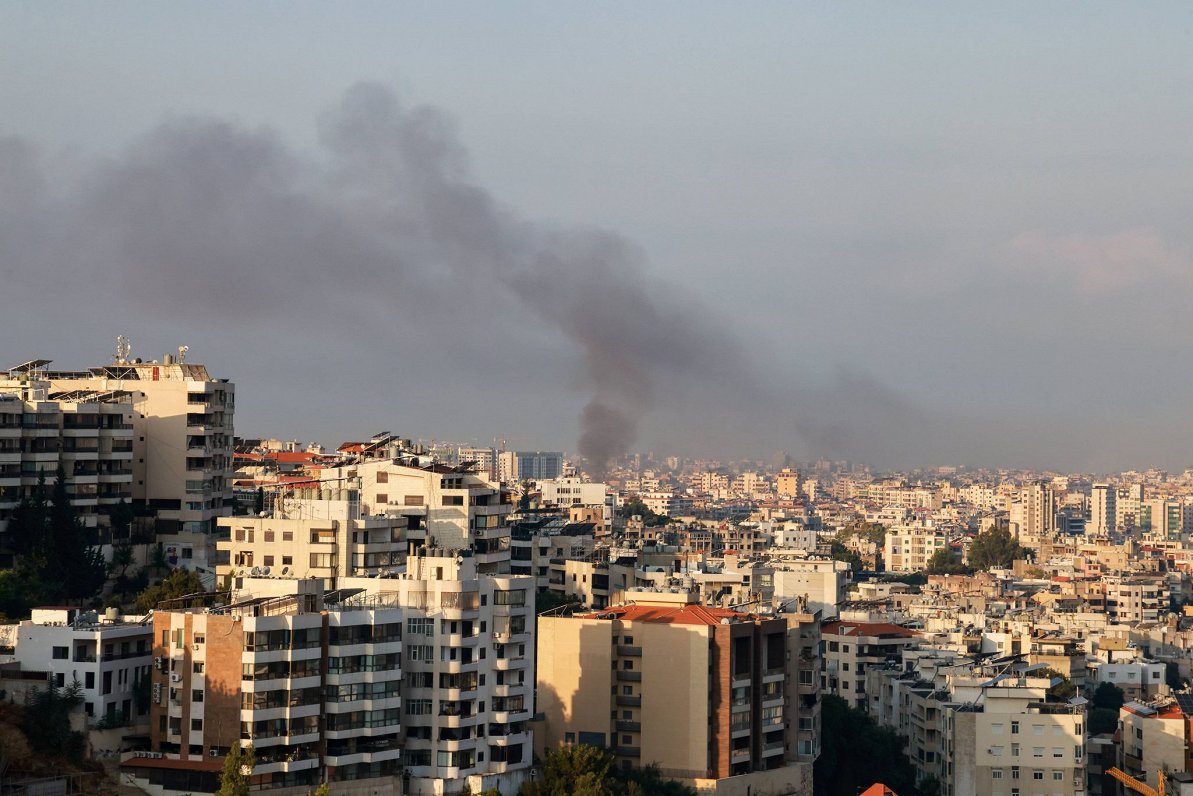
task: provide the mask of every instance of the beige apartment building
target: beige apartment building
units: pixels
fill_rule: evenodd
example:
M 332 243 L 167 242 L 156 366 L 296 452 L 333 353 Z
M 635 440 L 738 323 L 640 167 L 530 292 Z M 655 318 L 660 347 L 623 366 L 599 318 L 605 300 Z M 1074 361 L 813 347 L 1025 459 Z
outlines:
M 844 621 L 831 621 L 821 627 L 822 653 L 821 687 L 824 692 L 834 694 L 846 700 L 853 707 L 867 709 L 867 669 L 882 666 L 893 660 L 900 660 L 904 649 L 919 643 L 919 634 L 894 624 Z
M 509 492 L 471 471 L 468 466 L 449 466 L 436 463 L 421 464 L 415 459 L 381 459 L 361 461 L 323 470 L 320 475 L 322 488 L 353 488 L 358 491 L 362 516 L 405 517 L 408 550 L 423 546 L 470 550 L 479 571 L 488 574 L 510 573 L 510 530 L 507 517 L 513 511 L 513 501 Z
M 46 374 L 55 391 L 91 390 L 100 392 L 125 391 L 133 395 L 133 501 L 154 512 L 157 534 L 189 534 L 208 535 L 215 531 L 215 518 L 231 514 L 233 502 L 231 482 L 235 387 L 228 380 L 212 378 L 204 365 L 186 362 L 184 349 L 178 356 L 166 354 L 159 363 L 118 357 L 114 363 L 81 372 L 55 372 Z
M 699 605 L 686 593 L 629 591 L 626 604 L 581 616 L 539 617 L 538 676 L 539 706 L 546 720 L 536 742 L 540 753 L 567 744 L 587 744 L 612 749 L 620 766 L 658 765 L 665 775 L 690 781 L 739 777 L 748 784 L 749 775 L 781 770 L 789 785 L 798 791 L 818 750 L 817 739 L 814 623 L 811 616 L 793 617 L 790 636 L 787 618 L 753 615 Z
M 887 571 L 896 572 L 918 572 L 923 571 L 934 554 L 948 545 L 948 535 L 945 530 L 936 527 L 917 525 L 897 525 L 888 529 L 884 543 L 884 563 Z
M 256 575 L 321 579 L 328 588 L 334 588 L 337 579 L 352 575 L 369 576 L 384 573 L 405 563 L 407 553 L 404 535 L 407 519 L 401 516 L 366 516 L 361 514 L 359 497 L 355 489 L 321 490 L 314 488 L 299 488 L 291 491 L 275 490 L 267 516 L 238 516 L 219 519 L 220 538 L 217 544 L 217 576 L 221 582 L 228 575 L 239 578 Z
M 954 678 L 950 685 L 952 704 L 942 713 L 946 755 L 941 777 L 944 796 L 1077 796 L 1085 793 L 1085 706 L 1046 702 L 1046 691 L 1050 682 L 1046 678 L 1010 677 L 991 682 L 990 677 Z

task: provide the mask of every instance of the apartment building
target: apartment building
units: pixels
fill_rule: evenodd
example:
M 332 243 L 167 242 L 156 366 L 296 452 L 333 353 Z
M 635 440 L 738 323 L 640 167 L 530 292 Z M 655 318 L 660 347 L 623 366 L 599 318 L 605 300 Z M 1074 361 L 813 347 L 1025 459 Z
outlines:
M 1118 737 L 1122 740 L 1118 752 L 1118 768 L 1154 788 L 1158 788 L 1158 777 L 1162 771 L 1167 773 L 1189 771 L 1193 766 L 1193 755 L 1189 754 L 1193 746 L 1193 717 L 1176 700 L 1164 699 L 1151 702 L 1130 701 L 1120 708 Z
M 122 617 L 115 609 L 103 615 L 74 608 L 34 608 L 30 618 L 6 629 L 5 635 L 12 642 L 12 653 L 4 658 L 26 672 L 45 672 L 49 683 L 56 688 L 70 687 L 77 682 L 82 689 L 83 708 L 92 726 L 100 722 L 113 726 L 142 724 L 148 721 L 147 713 L 138 704 L 135 694 L 136 684 L 150 673 L 152 629 L 141 622 L 142 617 Z
M 821 690 L 844 698 L 851 706 L 861 709 L 867 708 L 866 679 L 867 669 L 900 660 L 904 650 L 918 643 L 919 633 L 890 623 L 831 621 L 822 625 Z
M 612 749 L 618 765 L 630 767 L 656 764 L 669 776 L 689 780 L 717 779 L 782 769 L 801 749 L 789 733 L 802 725 L 785 720 L 789 711 L 799 711 L 805 699 L 787 701 L 789 682 L 809 684 L 797 674 L 800 667 L 810 669 L 814 656 L 798 654 L 788 661 L 788 624 L 783 618 L 769 618 L 698 605 L 688 593 L 630 591 L 625 604 L 582 616 L 539 617 L 538 694 L 545 721 L 539 745 L 540 752 L 576 742 Z M 802 751 L 814 756 L 813 737 Z M 814 725 L 804 724 L 805 733 L 814 732 Z
M 798 604 L 805 611 L 816 614 L 823 620 L 837 617 L 837 606 L 845 600 L 847 589 L 852 580 L 849 563 L 826 558 L 810 557 L 805 558 L 783 557 L 771 560 L 773 583 L 773 599 L 777 605 Z
M 406 518 L 407 550 L 423 546 L 469 550 L 480 572 L 488 574 L 510 573 L 510 535 L 508 516 L 514 508 L 510 493 L 471 471 L 468 466 L 449 466 L 436 463 L 421 464 L 412 459 L 380 459 L 360 461 L 322 471 L 320 475 L 323 487 L 358 490 L 362 515 Z
M 600 523 L 606 532 L 611 531 L 615 508 L 616 495 L 608 490 L 607 486 L 602 483 L 583 482 L 579 477 L 562 477 L 551 480 L 536 481 L 536 489 L 540 492 L 542 504 L 546 507 L 552 506 L 566 508 L 590 507 L 600 509 Z
M 319 580 L 294 581 L 291 595 L 244 599 L 219 609 L 158 610 L 153 617 L 153 658 L 150 735 L 153 757 L 126 761 L 125 770 L 144 784 L 168 790 L 215 791 L 223 758 L 235 744 L 254 746 L 253 784 L 262 788 L 305 787 L 363 779 L 378 779 L 376 793 L 397 793 L 392 781 L 401 757 L 402 615 L 400 609 L 374 599 L 350 600 L 335 592 L 326 595 Z
M 42 477 L 48 487 L 54 484 L 59 467 L 63 470 L 67 493 L 76 512 L 86 527 L 107 529 L 107 511 L 120 502 L 132 501 L 133 413 L 132 395 L 124 391 L 54 390 L 43 372 L 48 360 L 35 360 L 10 369 L 5 378 L 0 378 L 0 541 L 11 512 L 22 499 L 30 496 Z M 12 566 L 11 555 L 0 555 L 0 565 Z
M 218 522 L 217 560 L 216 573 L 221 582 L 228 575 L 240 577 L 254 574 L 321 579 L 328 588 L 334 588 L 336 579 L 351 575 L 375 575 L 387 572 L 405 563 L 407 552 L 404 536 L 407 520 L 405 516 L 370 516 L 361 514 L 359 493 L 353 489 L 322 490 L 314 488 L 273 489 L 266 516 L 243 516 L 220 518 Z
M 1085 790 L 1085 706 L 1045 701 L 1049 682 L 1046 678 L 1014 677 L 988 678 L 984 675 L 950 678 L 951 703 L 942 708 L 945 757 L 941 780 L 945 796 L 1044 796 L 1048 794 L 1083 794 Z
M 1117 493 L 1113 486 L 1106 483 L 1096 483 L 1091 486 L 1089 520 L 1086 529 L 1088 535 L 1098 537 L 1107 537 L 1111 531 L 1116 530 L 1116 501 Z
M 233 503 L 232 484 L 235 389 L 233 383 L 212 377 L 204 365 L 185 361 L 185 346 L 176 355 L 166 354 L 159 363 L 129 359 L 125 347 L 112 364 L 77 372 L 46 372 L 53 390 L 67 392 L 86 390 L 101 392 L 124 391 L 131 394 L 134 408 L 132 418 L 133 432 L 132 483 L 133 503 L 153 512 L 158 534 L 188 534 L 191 542 L 205 548 L 203 537 L 214 532 L 216 517 L 231 515 Z
M 1102 579 L 1106 600 L 1106 612 L 1112 621 L 1120 623 L 1158 623 L 1171 608 L 1169 583 L 1164 576 L 1107 576 Z
M 405 740 L 402 764 L 411 777 L 411 794 L 459 794 L 466 785 L 476 792 L 500 785 L 505 792 L 512 792 L 529 773 L 532 760 L 531 718 L 534 714 L 535 586 L 533 578 L 483 574 L 472 556 L 422 548 L 409 558 L 406 573 L 397 579 L 373 579 L 379 592 L 392 592 L 404 611 L 406 626 L 404 669 Z
M 934 554 L 948 545 L 948 534 L 942 528 L 920 525 L 897 525 L 888 529 L 885 536 L 883 553 L 886 570 L 893 572 L 918 572 L 923 571 Z
M 564 583 L 564 561 L 569 560 L 593 560 L 595 548 L 594 524 L 590 523 L 573 523 L 560 516 L 545 515 L 537 517 L 526 517 L 511 523 L 511 574 L 534 577 L 537 591 L 542 592 Z

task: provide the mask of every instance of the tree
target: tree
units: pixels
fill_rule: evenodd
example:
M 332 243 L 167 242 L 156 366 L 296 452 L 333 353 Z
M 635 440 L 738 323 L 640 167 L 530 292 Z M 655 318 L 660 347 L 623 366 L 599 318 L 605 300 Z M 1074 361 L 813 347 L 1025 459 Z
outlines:
M 319 785 L 314 791 L 313 796 L 330 796 L 330 787 L 328 783 L 324 782 Z
M 840 697 L 828 695 L 822 699 L 821 753 L 814 765 L 813 790 L 815 796 L 853 796 L 876 781 L 882 782 L 899 794 L 915 793 L 915 772 L 903 749 L 903 742 L 894 731 L 878 725 L 872 717 L 860 710 L 851 707 Z
M 666 515 L 655 513 L 647 507 L 640 497 L 635 496 L 627 499 L 617 511 L 619 517 L 628 518 L 637 515 L 642 517 L 644 525 L 648 527 L 656 527 L 668 524 L 673 520 Z
M 613 796 L 613 779 L 610 772 L 614 761 L 612 753 L 604 749 L 581 744 L 562 747 L 549 753 L 544 762 L 542 778 L 526 782 L 519 791 L 520 796 L 569 796 L 573 794 L 587 796 Z
M 1118 711 L 1105 708 L 1094 708 L 1089 712 L 1088 723 L 1088 729 L 1090 736 L 1095 735 L 1113 733 L 1117 730 L 1119 713 Z
M 1009 568 L 1015 560 L 1027 558 L 1030 552 L 1019 544 L 1006 528 L 992 527 L 977 535 L 971 544 L 968 555 L 969 565 L 977 570 L 985 570 L 993 568 Z
M 844 561 L 848 562 L 854 571 L 860 571 L 864 568 L 864 564 L 859 554 L 847 547 L 840 541 L 833 539 L 830 544 L 830 552 L 833 560 Z
M 1091 702 L 1094 708 L 1100 708 L 1112 710 L 1116 712 L 1122 707 L 1125 702 L 1125 696 L 1123 691 L 1112 683 L 1104 682 L 1097 686 L 1091 697 Z
M 1070 679 L 1054 668 L 1046 667 L 1033 672 L 1034 676 L 1042 678 L 1061 679 L 1058 683 L 1049 687 L 1047 691 L 1047 696 L 1056 701 L 1067 701 L 1077 695 L 1077 688 Z
M 76 679 L 70 686 L 63 688 L 51 687 L 33 694 L 24 712 L 23 730 L 31 748 L 36 755 L 43 757 L 61 757 L 78 763 L 84 758 L 85 740 L 83 733 L 72 730 L 70 726 L 70 714 L 73 708 L 82 703 L 82 684 Z
M 220 785 L 214 796 L 250 796 L 251 772 L 255 762 L 255 753 L 252 746 L 242 747 L 238 744 L 234 744 L 227 755 L 220 778 Z
M 972 570 L 958 560 L 951 548 L 947 546 L 936 550 L 928 560 L 925 570 L 926 574 L 940 575 L 963 574 L 970 574 Z
M 695 790 L 678 782 L 666 779 L 656 764 L 627 770 L 613 768 L 614 757 L 608 750 L 584 745 L 571 745 L 549 752 L 543 767 L 544 777 L 525 783 L 519 791 L 520 796 L 612 796 L 696 796 Z
M 161 582 L 146 589 L 137 596 L 136 605 L 138 611 L 144 613 L 168 601 L 171 608 L 197 607 L 204 605 L 207 592 L 198 574 L 190 570 L 176 569 L 166 576 Z

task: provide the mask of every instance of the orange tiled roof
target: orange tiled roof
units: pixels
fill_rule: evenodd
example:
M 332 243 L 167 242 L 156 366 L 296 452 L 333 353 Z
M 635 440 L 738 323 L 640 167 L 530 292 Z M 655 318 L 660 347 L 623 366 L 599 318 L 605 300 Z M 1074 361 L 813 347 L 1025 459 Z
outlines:
M 585 616 L 589 618 L 607 618 L 611 616 L 624 621 L 637 621 L 670 624 L 705 625 L 710 626 L 722 624 L 722 620 L 739 621 L 753 618 L 753 614 L 746 614 L 726 609 L 705 606 L 697 604 L 686 604 L 682 606 L 668 606 L 632 604 L 614 607 Z

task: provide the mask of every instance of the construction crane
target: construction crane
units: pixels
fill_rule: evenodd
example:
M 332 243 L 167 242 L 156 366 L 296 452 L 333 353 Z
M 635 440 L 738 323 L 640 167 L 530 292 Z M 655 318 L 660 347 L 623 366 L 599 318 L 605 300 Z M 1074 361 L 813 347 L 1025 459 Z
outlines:
M 1116 767 L 1111 767 L 1105 772 L 1127 788 L 1144 796 L 1166 796 L 1166 774 L 1162 769 L 1158 776 L 1158 788 L 1154 789 Z

